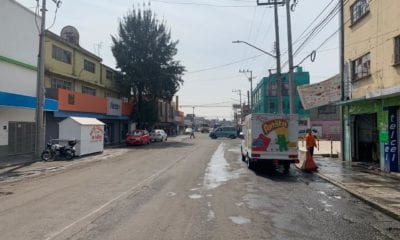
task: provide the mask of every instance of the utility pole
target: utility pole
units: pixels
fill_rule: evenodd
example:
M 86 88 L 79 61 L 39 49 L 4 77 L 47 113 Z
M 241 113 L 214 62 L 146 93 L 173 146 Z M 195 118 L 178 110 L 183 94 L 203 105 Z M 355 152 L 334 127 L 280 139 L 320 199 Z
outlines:
M 278 113 L 283 113 L 282 88 L 281 67 L 280 45 L 279 28 L 279 26 L 278 5 L 282 5 L 285 4 L 286 0 L 257 0 L 257 5 L 264 5 L 269 6 L 273 5 L 274 7 L 275 23 L 275 35 L 276 39 L 275 43 L 276 53 L 275 55 L 277 64 L 276 70 L 277 68 L 276 79 L 277 87 L 278 109 Z
M 195 108 L 193 105 L 192 109 L 193 107 L 193 129 L 195 126 Z M 194 132 L 194 129 L 193 130 Z
M 38 158 L 44 149 L 45 136 L 44 115 L 44 101 L 45 103 L 44 94 L 44 68 L 45 46 L 44 48 L 45 40 L 45 33 L 46 11 L 47 11 L 46 6 L 46 0 L 42 0 L 41 17 L 41 25 L 39 37 L 39 51 L 38 55 L 37 78 L 37 86 L 36 93 L 37 91 L 36 114 L 36 129 L 35 154 Z
M 282 103 L 283 105 L 282 96 L 282 87 L 281 68 L 280 44 L 279 31 L 279 23 L 278 8 L 277 1 L 275 0 L 274 8 L 275 22 L 276 48 L 277 73 L 276 76 L 277 88 L 278 108 L 278 113 L 283 113 L 283 108 Z
M 36 106 L 36 110 L 35 114 L 36 122 L 36 130 L 35 149 L 35 153 L 36 157 L 40 157 L 41 153 L 44 149 L 45 145 L 45 129 L 44 112 L 45 98 L 44 79 L 45 69 L 44 71 L 45 65 L 45 42 L 46 20 L 46 0 L 42 0 L 41 17 L 41 24 L 39 36 L 39 48 L 37 69 L 37 73 Z M 61 0 L 52 0 L 56 5 L 57 8 L 59 8 L 61 4 Z
M 241 96 L 242 96 L 240 88 L 239 90 L 232 90 L 232 92 L 237 92 L 239 95 L 240 109 L 240 123 L 242 123 L 242 111 L 243 113 L 242 108 L 242 101 Z
M 340 17 L 339 21 L 340 27 L 340 64 L 341 86 L 341 101 L 345 101 L 344 80 L 344 63 L 345 59 L 344 52 L 344 0 L 339 0 L 340 2 Z M 341 108 L 341 155 L 342 161 L 345 161 L 345 128 L 344 115 L 345 105 L 342 105 Z
M 291 13 L 290 4 L 291 0 L 286 0 L 287 21 L 287 27 L 288 47 L 289 71 L 288 75 L 289 87 L 289 96 L 290 110 L 290 114 L 294 114 L 295 112 L 295 100 L 294 102 L 295 94 L 295 86 L 294 77 L 293 56 L 292 36 L 291 23 Z
M 248 79 L 250 83 L 250 99 L 249 103 L 250 107 L 250 111 L 252 111 L 253 103 L 253 93 L 252 95 L 253 87 L 253 71 L 248 69 L 246 70 L 241 69 L 241 70 L 238 71 L 241 73 L 250 73 L 250 77 L 248 77 Z

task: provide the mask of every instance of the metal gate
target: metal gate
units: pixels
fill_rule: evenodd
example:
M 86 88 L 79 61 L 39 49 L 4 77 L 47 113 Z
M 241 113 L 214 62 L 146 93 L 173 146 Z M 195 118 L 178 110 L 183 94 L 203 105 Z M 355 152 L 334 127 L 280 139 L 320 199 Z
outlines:
M 8 154 L 11 155 L 23 154 L 34 153 L 35 149 L 35 122 L 9 122 L 8 129 Z

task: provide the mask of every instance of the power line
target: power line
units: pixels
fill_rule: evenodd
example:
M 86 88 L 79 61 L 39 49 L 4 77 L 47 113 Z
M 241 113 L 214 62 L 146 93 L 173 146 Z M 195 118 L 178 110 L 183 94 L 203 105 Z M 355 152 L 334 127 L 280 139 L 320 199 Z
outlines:
M 230 8 L 254 8 L 257 6 L 243 5 L 219 5 L 206 3 L 188 2 L 167 1 L 162 0 L 152 0 L 149 2 L 155 2 L 167 4 L 182 5 L 191 5 L 202 6 L 211 7 Z
M 265 54 L 260 54 L 251 57 L 239 60 L 225 64 L 219 65 L 212 67 L 210 67 L 198 70 L 188 72 L 185 74 L 190 74 L 202 72 L 207 71 L 214 70 L 220 68 L 226 67 L 232 65 L 242 62 L 247 61 L 247 60 L 257 58 L 261 56 L 265 56 Z

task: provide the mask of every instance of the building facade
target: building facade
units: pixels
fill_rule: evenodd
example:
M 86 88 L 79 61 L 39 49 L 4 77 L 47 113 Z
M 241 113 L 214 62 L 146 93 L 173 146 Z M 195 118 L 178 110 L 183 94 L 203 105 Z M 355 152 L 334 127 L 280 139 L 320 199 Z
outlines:
M 124 141 L 129 128 L 129 121 L 133 106 L 122 98 L 119 93 L 119 87 L 116 77 L 116 73 L 113 69 L 102 64 L 102 59 L 94 54 L 79 46 L 79 34 L 77 30 L 71 26 L 63 27 L 60 36 L 46 30 L 45 41 L 46 56 L 45 65 L 45 78 L 46 96 L 58 100 L 59 104 L 59 111 L 52 113 L 46 115 L 46 140 L 58 138 L 58 123 L 64 119 L 70 116 L 91 117 L 96 118 L 105 123 L 105 144 L 116 144 Z
M 253 107 L 252 111 L 256 113 L 277 113 L 278 111 L 277 83 L 276 78 L 276 74 L 272 74 L 268 77 L 265 77 L 258 83 L 256 87 L 253 91 Z M 290 111 L 289 102 L 289 89 L 288 74 L 285 72 L 282 76 L 283 84 L 282 95 L 283 113 L 288 114 Z M 311 83 L 310 82 L 310 77 L 308 72 L 303 72 L 302 67 L 298 67 L 294 73 L 295 90 L 299 86 Z M 308 113 L 303 107 L 301 103 L 299 95 L 296 90 L 295 99 L 295 113 L 304 118 L 308 117 Z
M 256 87 L 253 91 L 253 103 L 252 112 L 257 113 L 278 113 L 278 106 L 277 87 L 276 74 L 272 74 L 268 77 L 265 77 L 258 83 Z M 299 123 L 300 129 L 305 129 L 310 126 L 309 112 L 304 109 L 301 102 L 299 95 L 297 91 L 296 92 L 294 101 L 295 105 L 295 113 L 299 115 Z M 283 83 L 282 96 L 282 104 L 283 113 L 289 114 L 290 110 L 289 87 L 288 74 L 284 73 L 282 76 Z M 304 72 L 301 67 L 298 67 L 294 73 L 295 90 L 298 86 L 305 85 L 310 83 L 310 77 L 308 72 Z
M 399 171 L 399 134 L 400 116 L 399 112 L 400 102 L 400 23 L 397 17 L 400 11 L 400 1 L 394 0 L 378 0 L 374 1 L 360 0 L 349 0 L 344 9 L 345 62 L 345 93 L 346 101 L 342 102 L 344 115 L 344 161 L 370 162 L 380 166 L 383 171 Z
M 36 129 L 35 120 L 37 77 L 37 62 L 39 39 L 38 32 L 35 22 L 35 14 L 31 11 L 13 0 L 4 0 L 0 2 L 0 30 L 2 34 L 2 38 L 0 46 L 0 160 L 8 155 L 27 154 L 33 153 L 35 149 L 35 143 Z M 44 109 L 51 112 L 56 111 L 58 107 L 57 100 L 45 99 L 45 104 Z M 40 22 L 40 17 L 36 20 Z

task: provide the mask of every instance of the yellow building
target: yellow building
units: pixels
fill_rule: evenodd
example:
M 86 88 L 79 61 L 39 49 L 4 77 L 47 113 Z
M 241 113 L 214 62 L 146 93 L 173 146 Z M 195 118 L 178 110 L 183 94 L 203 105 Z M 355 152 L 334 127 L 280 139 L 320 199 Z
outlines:
M 399 135 L 400 115 L 399 111 L 400 101 L 400 22 L 398 18 L 400 11 L 400 0 L 350 0 L 344 2 L 344 18 L 345 80 L 345 95 L 347 99 L 344 106 L 345 134 L 343 141 L 345 141 L 345 160 L 368 162 L 388 171 L 399 171 Z
M 46 56 L 45 68 L 46 72 L 45 83 L 45 88 L 63 88 L 65 89 L 92 95 L 106 97 L 119 97 L 119 90 L 115 80 L 115 72 L 113 69 L 102 64 L 102 59 L 79 46 L 49 31 L 46 32 L 45 48 Z
M 83 48 L 79 44 L 79 33 L 74 27 L 68 26 L 61 31 L 60 36 L 49 31 L 45 32 L 45 80 L 46 96 L 58 100 L 59 111 L 46 115 L 46 140 L 58 137 L 58 123 L 67 117 L 71 116 L 88 117 L 96 118 L 102 121 L 106 124 L 105 133 L 105 143 L 119 143 L 123 141 L 128 130 L 130 115 L 133 109 L 132 105 L 126 102 L 121 98 L 120 87 L 117 81 L 116 76 L 117 72 L 111 68 L 103 64 L 101 58 Z

